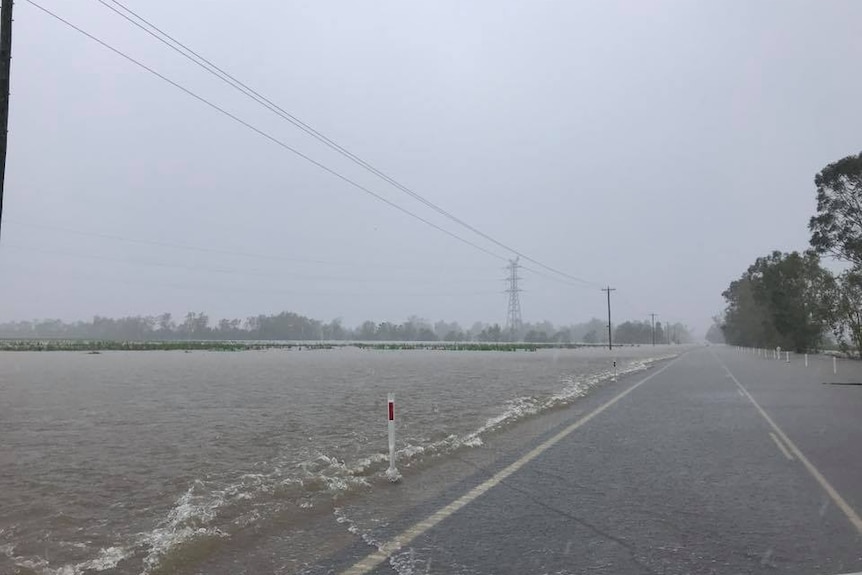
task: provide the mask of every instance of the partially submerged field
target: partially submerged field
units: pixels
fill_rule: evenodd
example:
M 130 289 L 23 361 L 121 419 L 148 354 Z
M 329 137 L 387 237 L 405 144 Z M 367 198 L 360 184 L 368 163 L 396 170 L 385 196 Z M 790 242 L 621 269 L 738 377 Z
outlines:
M 236 351 L 273 349 L 300 350 L 330 349 L 344 347 L 353 347 L 361 349 L 388 350 L 435 350 L 458 351 L 535 351 L 541 349 L 559 349 L 604 348 L 607 344 L 562 343 L 484 342 L 393 342 L 319 341 L 248 341 L 192 340 L 146 341 L 85 340 L 69 339 L 8 339 L 0 341 L 0 351 L 187 351 Z

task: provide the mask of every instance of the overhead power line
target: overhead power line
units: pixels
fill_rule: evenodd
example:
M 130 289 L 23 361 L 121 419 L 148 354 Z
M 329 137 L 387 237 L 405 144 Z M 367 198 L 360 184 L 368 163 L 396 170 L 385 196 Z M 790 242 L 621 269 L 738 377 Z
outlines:
M 187 290 L 191 290 L 197 293 L 226 293 L 230 294 L 243 293 L 325 297 L 414 297 L 418 298 L 431 297 L 456 297 L 479 296 L 485 297 L 499 292 L 489 290 L 456 292 L 373 292 L 366 290 L 358 292 L 324 291 L 320 290 L 306 291 L 299 291 L 287 289 L 271 288 L 221 287 L 210 283 L 202 284 L 194 284 L 163 282 L 156 282 L 144 280 L 124 280 L 113 275 L 109 277 L 95 277 L 91 274 L 64 272 L 63 280 L 78 279 L 88 282 L 122 284 L 138 287 L 154 287 Z M 32 271 L 32 266 L 25 266 L 7 263 L 5 267 L 12 267 Z
M 366 268 L 371 267 L 386 269 L 396 269 L 402 271 L 408 267 L 401 264 L 385 264 L 363 260 L 359 262 L 334 261 L 284 256 L 245 251 L 204 246 L 127 236 L 101 232 L 15 220 L 8 220 L 6 224 L 50 231 L 103 240 L 187 251 L 280 262 L 341 267 L 349 266 Z M 581 286 L 558 277 L 549 275 L 521 264 L 519 268 L 549 280 L 566 285 Z M 448 270 L 476 270 L 476 266 L 433 266 Z M 416 266 L 410 269 L 424 270 L 429 269 L 428 265 Z M 19 245 L 16 249 L 25 249 Z
M 125 14 L 104 0 L 96 0 L 100 3 L 134 25 L 187 59 L 325 145 L 434 211 L 490 242 L 546 270 L 573 281 L 589 285 L 600 285 L 594 282 L 577 277 L 545 264 L 496 239 L 419 194 L 301 120 L 194 50 L 117 0 L 110 1 L 127 13 Z
M 94 254 L 81 251 L 58 250 L 27 245 L 10 244 L 6 242 L 0 249 L 5 250 L 11 249 L 21 251 L 107 262 L 112 262 L 134 266 L 175 269 L 193 272 L 198 272 L 278 279 L 294 279 L 324 281 L 341 283 L 351 281 L 365 283 L 374 283 L 393 284 L 393 278 L 376 273 L 372 277 L 313 275 L 297 272 L 291 268 L 282 270 L 278 273 L 270 271 L 239 269 L 194 265 L 135 259 Z M 399 274 L 398 280 L 429 285 L 429 278 L 419 278 L 406 276 Z
M 635 304 L 626 296 L 624 292 L 621 292 L 619 296 L 623 301 L 624 304 L 628 306 L 629 311 L 632 316 L 649 316 L 650 314 L 644 311 L 643 308 Z
M 276 137 L 260 129 L 200 95 L 165 76 L 154 69 L 105 42 L 55 13 L 32 0 L 25 0 L 30 4 L 69 27 L 115 53 L 144 70 L 164 81 L 211 108 L 279 146 L 365 193 L 415 219 L 461 242 L 500 260 L 506 261 L 506 258 L 487 249 L 450 231 L 395 203 L 294 148 Z
M 549 274 L 519 263 L 519 269 L 529 272 L 541 277 L 566 285 L 582 288 L 584 287 L 584 282 L 578 283 L 559 276 L 549 275 Z
M 228 249 L 219 248 L 125 236 L 110 233 L 106 233 L 14 220 L 7 220 L 7 224 L 51 231 L 92 238 L 173 249 L 264 260 L 282 262 L 331 266 L 343 266 L 389 268 L 401 270 L 405 269 L 404 265 L 381 264 L 367 261 L 357 262 L 343 262 L 283 256 Z M 414 269 L 427 269 L 429 266 L 415 266 Z M 441 269 L 454 269 L 450 266 L 441 266 Z M 463 268 L 466 269 L 475 269 L 475 267 Z
M 170 249 L 254 259 L 268 261 L 340 267 L 348 266 L 365 268 L 370 267 L 403 271 L 407 266 L 400 264 L 385 264 L 367 261 L 355 262 L 335 261 L 292 257 L 229 249 L 220 248 L 136 237 L 132 237 L 109 233 L 14 220 L 8 220 L 6 224 L 67 234 L 90 238 Z M 519 268 L 544 278 L 565 285 L 581 286 L 558 277 L 547 274 L 520 264 Z M 457 269 L 476 271 L 476 266 L 435 266 L 441 269 L 450 270 Z M 416 266 L 410 269 L 424 270 L 429 269 L 428 265 Z M 22 246 L 6 246 L 18 249 L 26 249 Z
M 112 234 L 39 224 L 22 222 L 11 220 L 6 223 L 33 228 L 48 230 L 87 237 L 145 245 L 199 252 L 260 259 L 296 263 L 334 265 L 334 263 L 321 260 L 296 258 L 268 255 L 248 252 L 222 249 L 156 240 L 129 237 Z

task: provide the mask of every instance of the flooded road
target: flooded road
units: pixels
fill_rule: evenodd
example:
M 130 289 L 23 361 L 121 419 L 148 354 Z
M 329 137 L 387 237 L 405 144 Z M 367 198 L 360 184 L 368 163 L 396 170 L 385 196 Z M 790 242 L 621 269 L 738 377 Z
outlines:
M 341 497 L 362 497 L 380 487 L 387 464 L 386 393 L 396 393 L 399 468 L 411 470 L 464 449 L 481 448 L 484 438 L 524 418 L 572 402 L 611 375 L 613 358 L 622 372 L 644 369 L 650 361 L 679 351 L 662 346 L 614 349 L 541 350 L 537 352 L 377 351 L 350 348 L 308 351 L 191 352 L 7 353 L 0 355 L 0 564 L 1 573 L 75 574 L 108 570 L 121 573 L 167 572 L 205 560 L 223 546 L 253 542 L 256 529 L 278 529 L 286 541 L 284 554 L 290 555 L 292 531 L 301 531 L 317 513 L 331 514 Z M 315 533 L 302 532 L 302 541 L 314 541 Z

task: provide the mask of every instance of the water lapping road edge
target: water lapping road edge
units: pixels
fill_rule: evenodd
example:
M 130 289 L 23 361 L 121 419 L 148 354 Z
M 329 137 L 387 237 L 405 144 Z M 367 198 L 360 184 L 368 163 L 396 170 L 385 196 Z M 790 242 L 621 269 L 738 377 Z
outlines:
M 178 497 L 165 516 L 151 530 L 137 533 L 120 542 L 100 548 L 92 558 L 54 567 L 41 556 L 15 555 L 15 544 L 4 544 L 0 550 L 18 566 L 43 575 L 74 575 L 116 569 L 131 560 L 139 561 L 143 573 L 158 572 L 165 561 L 183 553 L 186 546 L 199 544 L 203 541 L 231 538 L 231 525 L 223 523 L 226 515 L 240 527 L 262 520 L 261 505 L 270 506 L 271 502 L 266 500 L 257 505 L 256 500 L 278 491 L 281 498 L 303 498 L 300 507 L 309 512 L 326 498 L 330 506 L 322 505 L 321 513 L 328 513 L 332 500 L 338 495 L 370 488 L 386 466 L 387 457 L 383 452 L 363 456 L 351 463 L 320 453 L 301 462 L 281 462 L 268 473 L 244 473 L 232 482 L 221 484 L 198 478 Z M 427 444 L 409 443 L 398 450 L 398 463 L 408 467 L 464 449 L 483 446 L 486 435 L 501 431 L 520 421 L 572 403 L 614 376 L 623 376 L 648 369 L 653 363 L 675 357 L 676 353 L 628 360 L 617 371 L 606 369 L 585 376 L 573 375 L 561 378 L 562 387 L 555 393 L 545 397 L 527 396 L 515 397 L 501 406 L 501 412 L 470 433 L 450 436 Z

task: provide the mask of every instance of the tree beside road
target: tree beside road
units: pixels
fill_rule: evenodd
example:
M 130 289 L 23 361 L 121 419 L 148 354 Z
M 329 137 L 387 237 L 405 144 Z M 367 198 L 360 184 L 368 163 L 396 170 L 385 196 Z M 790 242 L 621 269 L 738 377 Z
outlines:
M 728 342 L 749 347 L 779 347 L 800 352 L 819 347 L 830 325 L 834 283 L 832 275 L 820 265 L 819 257 L 812 252 L 788 254 L 776 251 L 768 256 L 759 258 L 736 280 L 722 294 L 727 302 L 724 321 L 724 335 Z
M 727 305 L 720 323 L 724 338 L 729 344 L 758 347 L 778 347 L 802 351 L 819 348 L 827 337 L 833 336 L 844 351 L 862 352 L 862 153 L 843 158 L 824 167 L 815 177 L 817 208 L 809 223 L 811 249 L 803 253 L 776 251 L 755 261 L 738 279 L 734 280 L 722 294 Z M 851 265 L 849 269 L 836 276 L 821 266 L 820 256 L 826 256 Z

